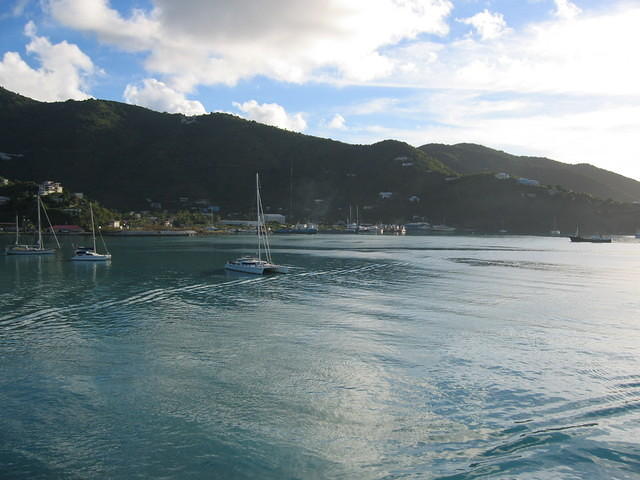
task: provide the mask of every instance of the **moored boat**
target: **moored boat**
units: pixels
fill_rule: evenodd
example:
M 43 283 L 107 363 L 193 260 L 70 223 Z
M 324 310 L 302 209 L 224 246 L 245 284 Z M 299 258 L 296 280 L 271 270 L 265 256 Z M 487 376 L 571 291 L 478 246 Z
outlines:
M 71 258 L 72 261 L 106 261 L 111 260 L 111 255 L 106 248 L 106 244 L 101 236 L 106 253 L 98 253 L 96 246 L 95 225 L 91 203 L 89 203 L 92 228 L 93 247 L 77 247 L 74 252 L 74 254 Z
M 35 244 L 20 244 L 19 231 L 19 223 L 17 214 L 16 216 L 16 239 L 14 245 L 7 246 L 4 252 L 8 255 L 48 255 L 55 254 L 56 250 L 52 248 L 45 248 L 42 235 L 41 222 L 41 209 L 45 209 L 39 194 L 37 196 L 37 218 L 38 226 L 37 233 L 38 237 Z M 60 245 L 54 231 L 54 237 L 59 249 Z M 45 210 L 45 216 L 48 216 Z
M 611 237 L 607 237 L 600 235 L 595 235 L 587 237 L 581 236 L 579 232 L 579 226 L 576 230 L 575 235 L 569 237 L 571 242 L 582 243 L 612 243 Z

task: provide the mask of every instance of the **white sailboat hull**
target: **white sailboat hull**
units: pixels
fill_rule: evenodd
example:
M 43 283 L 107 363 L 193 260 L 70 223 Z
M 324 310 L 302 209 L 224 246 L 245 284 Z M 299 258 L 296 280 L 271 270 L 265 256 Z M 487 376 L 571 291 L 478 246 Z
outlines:
M 71 257 L 72 262 L 73 261 L 106 261 L 111 260 L 111 255 L 109 254 L 102 255 L 100 254 L 96 254 L 94 255 L 89 255 L 75 256 Z
M 7 247 L 5 251 L 6 255 L 50 255 L 55 254 L 55 249 L 50 249 L 40 248 L 29 246 L 14 246 L 10 247 Z

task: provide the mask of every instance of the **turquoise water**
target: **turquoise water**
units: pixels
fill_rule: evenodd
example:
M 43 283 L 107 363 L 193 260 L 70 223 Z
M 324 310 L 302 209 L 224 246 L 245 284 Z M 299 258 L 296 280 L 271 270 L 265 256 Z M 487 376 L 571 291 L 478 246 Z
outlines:
M 640 478 L 640 244 L 631 239 L 607 245 L 570 244 L 567 239 L 526 237 L 411 237 L 315 235 L 273 237 L 274 259 L 295 266 L 290 275 L 259 277 L 224 272 L 224 260 L 252 251 L 252 236 L 107 239 L 114 259 L 111 264 L 76 264 L 69 261 L 70 245 L 57 257 L 0 257 L 0 478 L 24 479 L 65 478 L 295 479 L 508 478 Z

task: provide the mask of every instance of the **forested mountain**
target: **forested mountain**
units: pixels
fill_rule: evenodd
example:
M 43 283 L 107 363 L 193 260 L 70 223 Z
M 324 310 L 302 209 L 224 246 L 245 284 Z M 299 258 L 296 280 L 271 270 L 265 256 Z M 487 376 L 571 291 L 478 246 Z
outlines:
M 403 142 L 388 140 L 371 145 L 353 145 L 278 129 L 219 112 L 195 117 L 162 113 L 118 102 L 98 100 L 46 103 L 34 101 L 0 88 L 0 176 L 14 180 L 33 181 L 53 180 L 61 182 L 67 190 L 85 193 L 110 208 L 129 210 L 178 209 L 187 205 L 218 206 L 223 217 L 251 217 L 254 206 L 254 174 L 260 171 L 266 212 L 287 214 L 289 221 L 333 221 L 346 219 L 350 206 L 359 208 L 361 221 L 402 223 L 420 218 L 475 231 L 496 231 L 502 229 L 523 233 L 548 232 L 555 222 L 564 231 L 573 230 L 579 222 L 585 232 L 632 233 L 639 224 L 639 206 L 607 199 L 630 201 L 640 198 L 640 183 L 588 165 L 572 166 L 549 160 L 517 157 L 476 145 L 426 145 L 418 149 Z M 538 180 L 544 185 L 537 187 L 518 183 L 517 179 L 500 180 L 487 172 L 505 172 Z M 5 211 L 6 221 L 10 221 L 13 215 Z
M 605 199 L 609 198 L 623 202 L 640 201 L 640 182 L 589 164 L 578 164 L 574 165 L 539 157 L 517 156 L 475 144 L 462 143 L 455 145 L 429 144 L 419 147 L 422 151 L 439 160 L 453 170 L 461 174 L 473 174 L 485 172 L 503 172 L 520 177 L 535 179 L 546 185 L 560 185 L 573 191 L 586 193 Z
M 255 171 L 261 174 L 265 198 L 276 208 L 342 205 L 370 203 L 379 191 L 412 192 L 422 190 L 429 182 L 429 175 L 452 174 L 450 170 L 421 151 L 401 142 L 386 141 L 371 145 L 353 145 L 300 134 L 242 119 L 228 114 L 216 113 L 195 117 L 161 113 L 117 102 L 96 100 L 43 103 L 33 101 L 0 89 L 0 151 L 16 155 L 0 162 L 0 175 L 23 180 L 56 179 L 74 191 L 88 192 L 94 197 L 115 208 L 140 208 L 147 205 L 147 199 L 170 206 L 180 198 L 205 199 L 228 210 L 240 209 L 253 203 Z M 410 158 L 411 167 L 402 166 L 403 157 Z

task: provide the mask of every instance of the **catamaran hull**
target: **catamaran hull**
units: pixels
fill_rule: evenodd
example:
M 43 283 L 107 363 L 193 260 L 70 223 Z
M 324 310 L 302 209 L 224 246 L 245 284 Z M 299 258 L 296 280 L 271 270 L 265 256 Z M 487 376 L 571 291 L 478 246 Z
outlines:
M 251 265 L 245 265 L 230 263 L 225 264 L 225 269 L 232 271 L 253 274 L 260 275 L 276 273 L 288 273 L 288 267 L 284 266 L 270 264 L 257 266 Z
M 265 268 L 263 267 L 235 265 L 227 263 L 225 265 L 225 269 L 231 271 L 251 274 L 262 275 L 265 273 Z

